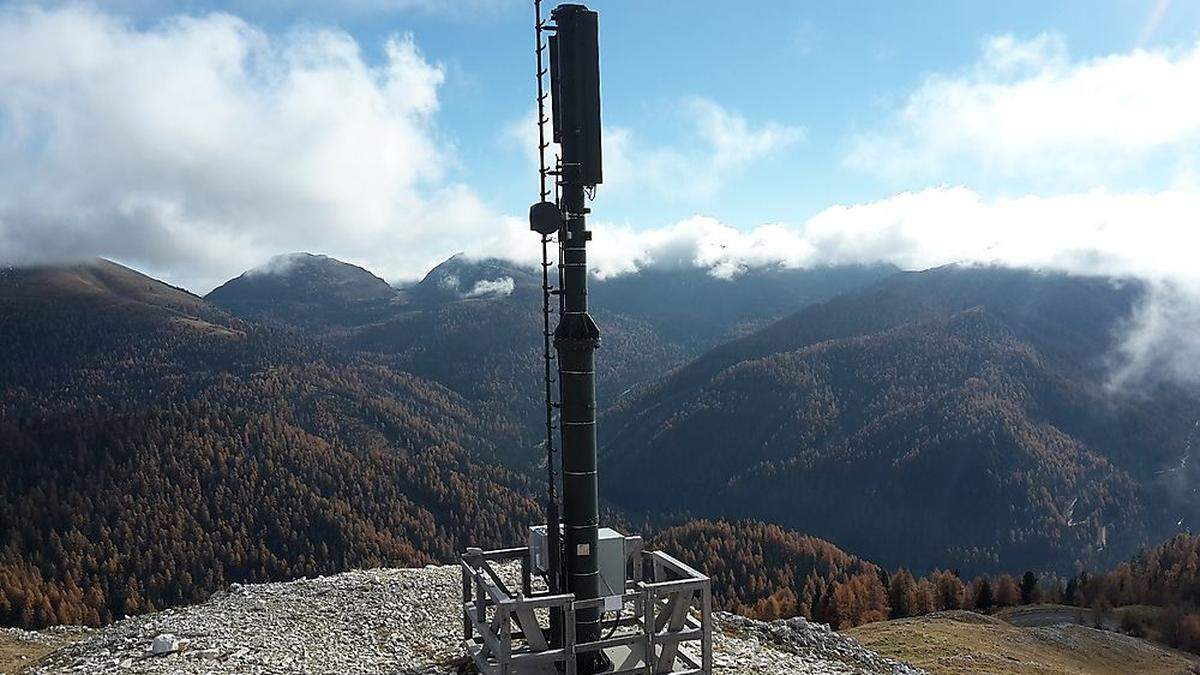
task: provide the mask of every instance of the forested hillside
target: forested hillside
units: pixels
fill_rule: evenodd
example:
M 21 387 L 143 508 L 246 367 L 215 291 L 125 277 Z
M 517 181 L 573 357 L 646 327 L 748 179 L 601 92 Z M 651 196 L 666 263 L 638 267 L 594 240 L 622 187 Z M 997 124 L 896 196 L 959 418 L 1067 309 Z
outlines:
M 0 475 L 0 624 L 101 623 L 123 615 L 197 600 L 232 581 L 282 579 L 367 566 L 446 562 L 468 545 L 501 546 L 520 540 L 525 526 L 542 518 L 535 496 L 541 489 L 520 469 L 538 458 L 524 421 L 540 412 L 537 291 L 528 272 L 495 262 L 448 261 L 418 286 L 398 291 L 364 270 L 322 256 L 283 257 L 216 290 L 212 296 L 243 316 L 113 263 L 0 270 L 0 345 L 0 456 L 10 469 Z M 604 377 L 611 382 L 646 378 L 684 357 L 684 342 L 667 340 L 648 320 L 613 315 L 607 323 Z M 796 288 L 795 302 L 860 278 L 852 270 L 839 279 L 835 270 L 831 287 Z M 708 318 L 703 331 L 711 339 L 734 324 Z M 496 281 L 525 274 L 509 286 Z
M 501 441 L 511 448 L 512 461 L 523 465 L 541 459 L 533 447 L 542 439 L 541 278 L 534 270 L 496 259 L 473 260 L 457 255 L 434 268 L 419 283 L 396 290 L 390 300 L 381 300 L 383 281 L 361 269 L 326 257 L 294 254 L 236 278 L 210 293 L 208 299 L 236 314 L 302 327 L 306 335 L 326 337 L 331 343 L 397 369 L 443 384 L 468 399 L 484 418 L 511 421 L 510 435 Z M 653 270 L 592 281 L 591 307 L 604 336 L 597 362 L 598 403 L 602 408 L 613 404 L 621 394 L 683 363 L 701 351 L 807 305 L 868 284 L 894 272 L 893 267 L 877 266 L 750 270 L 731 279 L 716 278 L 703 269 Z
M 844 629 L 872 622 L 920 616 L 936 611 L 957 610 L 1004 614 L 1008 609 L 1034 604 L 1033 612 L 1066 611 L 1059 604 L 1089 608 L 1095 620 L 1138 637 L 1146 637 L 1194 652 L 1200 652 L 1200 538 L 1182 533 L 1107 570 L 1083 571 L 1067 577 L 1013 568 L 1004 573 L 966 577 L 955 570 L 940 569 L 921 576 L 902 568 L 890 571 L 847 553 L 827 541 L 756 521 L 719 521 L 699 520 L 665 529 L 654 536 L 651 544 L 706 572 L 712 577 L 714 603 L 719 607 L 750 617 L 770 619 L 800 615 Z
M 0 364 L 0 454 L 7 468 L 0 475 L 0 623 L 35 626 L 61 622 L 98 622 L 125 614 L 199 599 L 230 581 L 280 579 L 380 564 L 409 565 L 448 560 L 467 544 L 494 546 L 510 543 L 539 514 L 526 478 L 498 466 L 488 439 L 498 433 L 473 414 L 461 397 L 436 384 L 295 339 L 291 335 L 229 317 L 195 297 L 109 263 L 66 269 L 6 271 L 0 289 L 0 315 L 23 319 L 0 322 L 0 342 L 9 350 Z
M 1200 653 L 1200 538 L 1189 533 L 1178 535 L 1159 545 L 1141 552 L 1131 560 L 1122 563 L 1114 569 L 1090 574 L 1085 571 L 1070 581 L 1066 601 L 1093 608 L 1100 614 L 1107 615 L 1116 608 L 1130 606 L 1143 610 L 1123 613 L 1121 617 L 1122 629 L 1132 634 L 1152 638 L 1195 653 Z M 1143 611 L 1147 605 L 1159 611 Z
M 598 367 L 612 408 L 602 419 L 602 494 L 609 505 L 656 528 L 665 513 L 753 520 L 691 523 L 659 532 L 657 543 L 711 572 L 721 606 L 765 617 L 802 613 L 843 626 L 925 608 L 971 606 L 980 585 L 932 569 L 957 568 L 963 573 L 1099 569 L 1168 534 L 1198 511 L 1188 485 L 1200 464 L 1189 461 L 1200 396 L 1168 384 L 1127 393 L 1107 386 L 1111 354 L 1142 289 L 1137 284 L 1008 270 L 956 268 L 899 274 L 806 309 L 719 346 L 667 373 L 693 350 L 761 323 L 786 303 L 821 298 L 880 273 L 868 268 L 835 268 L 801 275 L 747 277 L 736 283 L 707 277 L 685 283 L 647 276 L 664 305 L 645 299 L 634 279 L 597 281 L 597 314 L 606 336 Z M 0 342 L 0 455 L 11 469 L 0 476 L 0 622 L 31 626 L 67 621 L 102 622 L 125 613 L 196 600 L 229 581 L 276 579 L 370 565 L 446 561 L 466 545 L 510 545 L 539 514 L 540 478 L 525 471 L 537 460 L 540 406 L 537 279 L 504 263 L 450 260 L 415 286 L 396 291 L 362 269 L 312 255 L 232 282 L 219 294 L 244 317 L 112 263 L 0 271 L 0 317 Z M 707 306 L 689 287 L 737 306 Z M 918 572 L 883 574 L 875 564 Z
M 714 602 L 721 608 L 755 618 L 770 619 L 799 615 L 826 619 L 837 611 L 833 593 L 837 586 L 849 583 L 862 575 L 869 575 L 877 584 L 881 570 L 877 566 L 847 553 L 825 541 L 783 529 L 776 525 L 750 521 L 730 522 L 701 520 L 664 529 L 653 537 L 653 545 L 678 557 L 687 564 L 704 571 L 711 577 Z M 873 620 L 886 618 L 886 614 Z
M 1071 571 L 1076 563 L 1101 565 L 1131 554 L 1137 546 L 1167 535 L 1181 518 L 1197 513 L 1193 496 L 1163 489 L 1163 470 L 1179 466 L 1200 409 L 1197 393 L 1170 387 L 1127 393 L 1107 388 L 1107 360 L 1141 291 L 1136 284 L 1010 270 L 954 267 L 893 276 L 875 286 L 805 310 L 742 339 L 720 346 L 651 386 L 643 396 L 626 401 L 603 421 L 602 490 L 619 504 L 644 509 L 687 509 L 698 515 L 758 518 L 818 536 L 882 564 L 923 569 L 948 565 L 972 572 L 1032 567 Z

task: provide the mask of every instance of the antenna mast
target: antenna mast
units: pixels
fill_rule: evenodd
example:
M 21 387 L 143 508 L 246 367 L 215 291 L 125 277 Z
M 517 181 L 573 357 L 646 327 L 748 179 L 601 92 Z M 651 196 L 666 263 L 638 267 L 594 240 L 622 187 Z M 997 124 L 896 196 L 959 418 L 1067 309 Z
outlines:
M 672 673 L 676 675 L 712 674 L 711 589 L 710 579 L 666 554 L 644 550 L 642 538 L 599 527 L 595 350 L 600 346 L 600 331 L 589 313 L 587 246 L 593 235 L 586 227 L 587 203 L 602 182 L 598 15 L 581 4 L 563 3 L 552 9 L 548 22 L 543 20 L 540 0 L 534 0 L 538 131 L 539 201 L 529 208 L 530 230 L 539 233 L 542 247 L 542 319 L 547 477 L 545 525 L 530 524 L 527 547 L 487 551 L 470 546 L 461 558 L 463 635 L 467 652 L 482 675 L 507 675 L 562 672 L 568 675 L 596 675 L 600 673 Z M 516 593 L 508 589 L 493 565 L 520 559 L 522 587 Z M 553 169 L 547 166 L 546 150 L 558 143 Z M 558 296 L 557 321 L 551 330 L 552 296 Z M 548 589 L 534 588 L 533 575 L 545 578 Z M 602 636 L 602 618 L 614 614 L 606 636 Z M 557 285 L 552 285 L 550 267 L 557 266 Z M 682 645 L 699 642 L 699 655 Z M 547 123 L 553 121 L 553 136 L 547 134 Z
M 551 12 L 552 27 L 542 21 L 539 0 L 535 0 L 538 97 L 540 200 L 530 208 L 531 229 L 543 235 L 543 323 L 549 477 L 547 517 L 548 581 L 558 574 L 558 583 L 578 601 L 589 601 L 602 597 L 599 555 L 599 515 L 597 465 L 596 404 L 594 352 L 600 343 L 600 331 L 588 311 L 587 245 L 592 233 L 586 229 L 586 198 L 602 181 L 598 22 L 597 13 L 579 4 L 562 3 Z M 558 423 L 562 452 L 563 531 L 558 531 L 553 445 L 552 357 L 556 362 L 559 386 Z M 601 605 L 585 605 L 573 614 L 574 637 L 587 644 L 600 639 Z M 550 299 L 548 246 L 551 234 L 557 237 L 559 260 L 559 320 L 552 334 L 549 328 Z M 553 172 L 546 168 L 545 100 L 544 75 L 550 73 L 554 141 L 560 143 L 561 155 Z M 600 671 L 609 661 L 601 651 L 579 654 L 579 670 L 586 675 Z M 549 202 L 548 177 L 555 176 L 556 202 Z M 544 68 L 543 49 L 549 49 L 549 69 Z M 543 47 L 542 32 L 554 32 Z M 551 335 L 555 356 L 550 355 Z

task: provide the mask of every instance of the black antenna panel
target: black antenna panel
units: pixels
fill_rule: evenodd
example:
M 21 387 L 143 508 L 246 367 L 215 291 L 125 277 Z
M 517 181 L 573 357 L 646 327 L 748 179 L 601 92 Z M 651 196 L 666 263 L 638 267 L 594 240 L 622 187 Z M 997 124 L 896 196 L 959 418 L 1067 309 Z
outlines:
M 574 164 L 579 167 L 578 182 L 583 185 L 594 186 L 602 183 L 600 93 L 598 30 L 598 14 L 581 5 L 563 4 L 552 10 L 551 19 L 556 23 L 556 34 L 550 38 L 551 82 L 554 129 L 554 140 L 562 145 L 564 169 L 569 172 Z

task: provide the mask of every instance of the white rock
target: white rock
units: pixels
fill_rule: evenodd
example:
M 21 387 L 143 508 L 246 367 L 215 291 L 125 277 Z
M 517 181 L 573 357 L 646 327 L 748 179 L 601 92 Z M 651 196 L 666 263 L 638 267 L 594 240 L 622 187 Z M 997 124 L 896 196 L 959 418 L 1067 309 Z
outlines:
M 151 645 L 150 651 L 154 655 L 163 655 L 176 652 L 181 649 L 181 642 L 172 634 L 166 632 L 155 637 Z

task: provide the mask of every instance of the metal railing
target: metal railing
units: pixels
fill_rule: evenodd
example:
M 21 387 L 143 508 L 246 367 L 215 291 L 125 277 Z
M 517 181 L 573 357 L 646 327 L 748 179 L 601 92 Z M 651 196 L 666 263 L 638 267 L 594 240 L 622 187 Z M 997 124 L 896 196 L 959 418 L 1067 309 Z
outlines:
M 626 551 L 628 575 L 616 619 L 610 624 L 608 637 L 595 641 L 577 644 L 574 629 L 575 612 L 585 608 L 605 608 L 606 598 L 576 601 L 572 594 L 552 594 L 534 589 L 527 547 L 487 551 L 470 548 L 461 560 L 463 629 L 465 647 L 481 673 L 488 675 L 519 675 L 561 672 L 576 675 L 576 661 L 579 654 L 603 650 L 613 662 L 612 674 L 626 673 L 690 675 L 712 673 L 712 612 L 710 578 L 661 551 L 642 551 L 640 538 L 632 537 Z M 552 636 L 546 621 L 552 609 L 560 610 L 564 618 L 561 636 Z M 520 561 L 520 580 L 513 579 L 512 563 Z M 508 587 L 519 582 L 519 588 Z

